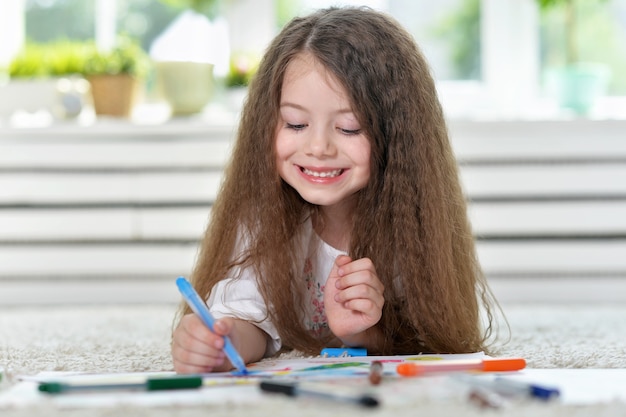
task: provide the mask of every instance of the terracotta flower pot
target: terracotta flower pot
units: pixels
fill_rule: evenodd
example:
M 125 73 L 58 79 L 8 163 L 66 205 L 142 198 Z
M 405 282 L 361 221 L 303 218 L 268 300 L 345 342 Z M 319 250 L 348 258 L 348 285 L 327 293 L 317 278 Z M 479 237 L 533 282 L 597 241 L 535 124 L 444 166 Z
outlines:
M 91 85 L 94 108 L 96 115 L 102 115 L 116 117 L 130 117 L 135 103 L 136 92 L 138 87 L 138 82 L 135 78 L 127 74 L 116 74 L 114 75 L 104 74 L 102 75 L 93 75 L 86 77 Z

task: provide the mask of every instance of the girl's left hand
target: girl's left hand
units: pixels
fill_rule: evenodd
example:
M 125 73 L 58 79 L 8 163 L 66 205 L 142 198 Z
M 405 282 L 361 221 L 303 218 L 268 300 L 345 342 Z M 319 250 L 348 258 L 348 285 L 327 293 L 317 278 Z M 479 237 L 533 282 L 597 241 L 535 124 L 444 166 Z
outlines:
M 336 260 L 324 288 L 324 306 L 329 326 L 334 335 L 347 344 L 365 346 L 367 341 L 362 339 L 366 336 L 362 333 L 376 324 L 382 316 L 382 310 L 384 303 L 384 287 L 377 275 L 375 267 L 369 258 L 363 258 L 353 261 L 349 256 L 339 255 Z

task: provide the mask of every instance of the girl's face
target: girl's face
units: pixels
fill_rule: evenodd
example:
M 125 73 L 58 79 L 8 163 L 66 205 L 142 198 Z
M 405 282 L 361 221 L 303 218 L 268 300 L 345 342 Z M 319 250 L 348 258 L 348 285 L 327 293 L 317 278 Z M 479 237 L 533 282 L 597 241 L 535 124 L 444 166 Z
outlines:
M 324 67 L 309 55 L 304 54 L 293 59 L 287 68 L 284 79 L 280 105 L 280 114 L 276 137 L 276 151 L 277 165 L 280 176 L 300 194 L 302 198 L 313 204 L 324 206 L 332 206 L 345 202 L 358 191 L 365 187 L 370 177 L 370 144 L 352 110 L 346 91 Z

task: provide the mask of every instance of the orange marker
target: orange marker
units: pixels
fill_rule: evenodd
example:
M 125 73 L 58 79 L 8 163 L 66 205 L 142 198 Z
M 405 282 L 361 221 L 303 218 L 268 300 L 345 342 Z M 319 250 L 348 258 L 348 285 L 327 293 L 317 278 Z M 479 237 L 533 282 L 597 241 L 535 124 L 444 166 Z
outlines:
M 491 359 L 487 358 L 478 360 L 446 360 L 429 362 L 427 361 L 422 361 L 418 363 L 410 362 L 403 362 L 397 366 L 397 370 L 398 374 L 406 377 L 417 376 L 434 373 L 440 373 L 466 371 L 493 372 L 516 371 L 525 368 L 527 362 L 522 358 L 499 358 Z

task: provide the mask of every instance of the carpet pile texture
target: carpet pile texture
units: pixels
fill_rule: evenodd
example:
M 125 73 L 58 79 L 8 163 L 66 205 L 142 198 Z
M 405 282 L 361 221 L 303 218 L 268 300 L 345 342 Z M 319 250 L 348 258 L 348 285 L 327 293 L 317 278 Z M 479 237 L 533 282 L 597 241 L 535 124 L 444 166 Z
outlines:
M 33 375 L 45 371 L 119 372 L 154 371 L 171 371 L 172 366 L 169 350 L 171 328 L 176 305 L 129 305 L 25 307 L 0 308 L 0 368 L 4 368 L 4 376 L 0 384 L 0 390 L 7 390 L 15 383 L 17 375 Z M 502 306 L 512 331 L 509 343 L 495 347 L 494 356 L 524 356 L 529 368 L 626 368 L 626 306 L 590 304 L 513 304 Z M 51 405 L 0 410 L 3 416 L 134 416 L 205 416 L 209 414 L 238 417 L 257 415 L 277 417 L 298 415 L 305 416 L 327 412 L 347 416 L 363 416 L 363 410 L 349 405 L 308 403 L 286 398 L 278 398 L 262 407 L 254 408 L 233 404 L 205 407 L 179 405 L 163 407 L 120 406 L 100 409 L 55 409 Z M 570 406 L 557 403 L 543 404 L 529 401 L 504 410 L 489 411 L 490 414 L 513 416 L 626 416 L 626 404 L 618 401 L 590 406 Z M 485 410 L 462 403 L 420 403 L 419 415 L 457 416 L 485 415 Z M 419 414 L 414 408 L 382 408 L 366 413 L 375 416 L 398 416 Z

